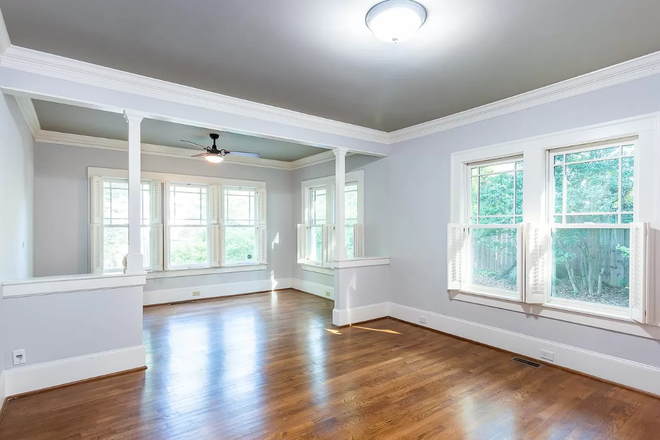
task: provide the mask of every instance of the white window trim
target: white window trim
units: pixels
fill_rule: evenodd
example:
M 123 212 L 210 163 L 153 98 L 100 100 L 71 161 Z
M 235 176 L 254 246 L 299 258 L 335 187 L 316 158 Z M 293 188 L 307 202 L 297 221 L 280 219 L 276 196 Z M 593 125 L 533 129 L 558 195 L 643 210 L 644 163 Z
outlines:
M 534 223 L 549 224 L 550 204 L 548 190 L 549 151 L 586 144 L 636 137 L 636 161 L 634 206 L 635 222 L 648 222 L 652 229 L 660 230 L 660 181 L 657 177 L 657 172 L 660 168 L 660 113 L 646 115 L 484 147 L 453 153 L 451 158 L 450 195 L 450 223 L 468 224 L 466 203 L 470 203 L 464 196 L 468 192 L 467 164 L 522 155 L 524 160 L 524 172 L 523 203 L 524 223 Z M 557 302 L 534 305 L 518 302 L 514 300 L 482 295 L 476 292 L 450 291 L 450 298 L 457 300 L 596 327 L 653 339 L 660 339 L 660 294 L 655 274 L 660 272 L 660 237 L 652 234 L 650 252 L 652 265 L 648 268 L 650 285 L 649 289 L 648 324 L 640 324 L 614 310 L 609 310 L 605 307 L 595 307 L 590 310 L 577 310 L 573 305 Z M 545 170 L 539 173 L 533 173 L 529 170 Z
M 325 186 L 327 191 L 327 198 L 332 202 L 326 204 L 326 217 L 328 220 L 328 224 L 334 224 L 334 204 L 335 176 L 329 176 L 309 180 L 301 181 L 301 207 L 302 223 L 305 225 L 309 216 L 308 213 L 309 205 L 307 196 L 310 189 Z M 357 182 L 358 190 L 358 224 L 364 225 L 364 170 L 358 170 L 345 174 L 345 183 Z M 330 267 L 322 267 L 322 263 L 310 263 L 300 263 L 303 270 L 331 275 L 334 273 L 334 269 Z
M 227 265 L 220 267 L 210 267 L 211 260 L 209 256 L 209 265 L 199 265 L 179 266 L 175 268 L 147 272 L 147 279 L 152 279 L 178 277 L 249 271 L 266 270 L 268 266 L 259 262 Z M 148 172 L 142 171 L 140 180 L 147 181 L 159 181 L 169 183 L 183 183 L 237 187 L 245 187 L 257 189 L 266 189 L 266 182 L 258 181 L 185 175 L 168 173 Z M 88 167 L 88 178 L 98 177 L 124 179 L 128 179 L 128 170 L 107 168 Z M 168 206 L 164 203 L 161 208 L 163 220 L 167 217 Z M 163 238 L 163 250 L 167 246 Z M 92 243 L 88 243 L 89 250 Z

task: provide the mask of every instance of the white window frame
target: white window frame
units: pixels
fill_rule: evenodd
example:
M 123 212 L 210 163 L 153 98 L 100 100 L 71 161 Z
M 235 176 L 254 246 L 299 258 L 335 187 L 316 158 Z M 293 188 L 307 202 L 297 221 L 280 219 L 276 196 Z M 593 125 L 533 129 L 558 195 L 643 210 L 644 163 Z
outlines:
M 651 231 L 649 243 L 647 273 L 646 324 L 640 323 L 606 307 L 582 307 L 574 302 L 566 304 L 561 301 L 546 301 L 525 303 L 487 296 L 465 290 L 450 290 L 449 294 L 452 299 L 597 327 L 649 338 L 660 339 L 660 294 L 655 273 L 660 272 L 660 237 L 653 230 L 660 229 L 660 182 L 657 176 L 660 165 L 660 113 L 655 113 L 521 140 L 453 153 L 451 159 L 450 224 L 468 224 L 470 198 L 465 197 L 469 190 L 467 171 L 468 164 L 518 156 L 522 156 L 524 161 L 523 222 L 527 225 L 534 224 L 551 226 L 551 208 L 554 182 L 550 173 L 550 151 L 635 137 L 634 221 L 648 223 Z
M 298 228 L 304 228 L 298 234 L 298 262 L 304 270 L 327 274 L 334 273 L 332 262 L 334 219 L 334 212 L 335 176 L 329 176 L 301 182 L 301 215 L 302 221 Z M 323 258 L 321 262 L 313 262 L 308 260 L 308 223 L 310 207 L 310 190 L 325 187 L 326 191 L 326 223 L 324 230 Z M 358 202 L 358 222 L 354 227 L 357 233 L 354 237 L 354 245 L 361 252 L 364 247 L 364 170 L 358 170 L 345 174 L 345 183 L 357 182 Z
M 141 180 L 158 182 L 157 201 L 152 200 L 152 208 L 158 212 L 156 216 L 152 210 L 152 229 L 156 232 L 152 238 L 152 249 L 161 252 L 161 258 L 147 273 L 147 279 L 205 275 L 217 273 L 224 273 L 267 270 L 267 252 L 266 183 L 262 181 L 255 181 L 151 172 L 141 172 Z M 214 247 L 209 245 L 209 253 L 208 264 L 201 266 L 194 266 L 168 269 L 163 263 L 167 261 L 168 244 L 165 238 L 169 214 L 169 206 L 167 202 L 167 187 L 169 183 L 178 184 L 207 185 L 209 198 L 208 205 L 209 240 L 217 239 L 218 245 Z M 236 265 L 223 265 L 220 256 L 222 242 L 219 229 L 221 225 L 222 187 L 254 188 L 258 193 L 257 208 L 257 234 L 258 238 L 257 249 L 258 256 L 253 263 Z M 128 179 L 128 170 L 88 167 L 88 178 L 99 177 L 110 179 Z M 90 256 L 94 255 L 94 236 L 90 234 L 89 250 Z M 90 194 L 90 212 L 92 209 L 93 194 Z

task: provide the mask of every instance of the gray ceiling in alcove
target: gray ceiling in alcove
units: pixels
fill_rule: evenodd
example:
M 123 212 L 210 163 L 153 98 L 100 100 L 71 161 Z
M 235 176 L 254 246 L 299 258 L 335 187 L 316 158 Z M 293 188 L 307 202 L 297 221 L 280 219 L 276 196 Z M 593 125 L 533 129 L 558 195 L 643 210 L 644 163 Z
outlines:
M 33 100 L 36 112 L 43 130 L 122 140 L 127 140 L 127 124 L 121 114 L 39 100 Z M 325 149 L 270 139 L 224 132 L 216 144 L 220 147 L 229 150 L 259 153 L 261 158 L 285 161 L 293 161 L 326 151 Z M 212 130 L 162 121 L 145 119 L 141 125 L 142 142 L 151 144 L 191 149 L 191 155 L 203 150 L 179 140 L 183 139 L 206 145 L 211 145 L 209 134 Z
M 420 0 L 428 9 L 428 20 L 412 41 L 395 45 L 382 43 L 371 34 L 364 24 L 365 12 L 379 0 L 213 0 L 168 1 L 156 0 L 0 0 L 1 6 L 13 44 L 319 116 L 389 131 L 466 110 L 660 50 L 660 0 Z

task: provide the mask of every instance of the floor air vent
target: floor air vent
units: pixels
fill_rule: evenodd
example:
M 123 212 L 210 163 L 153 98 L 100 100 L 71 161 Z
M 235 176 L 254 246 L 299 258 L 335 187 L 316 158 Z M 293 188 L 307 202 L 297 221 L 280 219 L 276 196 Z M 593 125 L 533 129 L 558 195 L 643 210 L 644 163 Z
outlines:
M 543 365 L 536 362 L 526 359 L 518 357 L 514 357 L 513 359 L 512 357 L 512 361 L 528 366 L 535 368 L 539 368 Z

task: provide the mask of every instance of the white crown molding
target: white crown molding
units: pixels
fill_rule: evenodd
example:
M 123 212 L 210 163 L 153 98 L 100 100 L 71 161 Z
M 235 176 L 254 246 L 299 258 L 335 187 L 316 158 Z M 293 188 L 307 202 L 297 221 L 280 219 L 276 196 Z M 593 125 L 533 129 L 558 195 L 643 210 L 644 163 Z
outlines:
M 327 162 L 334 161 L 335 157 L 334 153 L 331 149 L 330 151 L 325 151 L 321 153 L 303 158 L 289 163 L 291 164 L 290 169 L 294 170 L 311 166 Z
M 127 141 L 58 132 L 44 130 L 40 130 L 35 137 L 36 142 L 57 144 L 78 147 L 101 149 L 128 152 L 128 145 Z M 266 168 L 293 170 L 313 165 L 335 159 L 332 151 L 324 151 L 324 152 L 295 161 L 289 162 L 269 159 L 234 156 L 226 156 L 223 163 Z M 144 154 L 181 158 L 200 161 L 205 159 L 190 157 L 198 151 L 189 149 L 143 143 L 140 151 Z
M 104 88 L 197 107 L 273 122 L 384 144 L 388 144 L 389 136 L 385 132 L 267 105 L 139 75 L 21 47 L 12 45 L 3 52 L 0 64 L 4 67 Z
M 32 101 L 30 98 L 24 96 L 16 95 L 15 98 L 18 104 L 20 110 L 29 127 L 33 137 L 35 140 L 41 130 L 39 119 Z
M 410 140 L 512 113 L 598 90 L 632 81 L 660 73 L 660 51 L 647 55 L 538 89 L 452 115 L 402 129 L 389 133 L 389 140 L 391 144 Z

